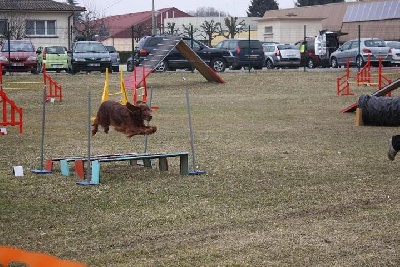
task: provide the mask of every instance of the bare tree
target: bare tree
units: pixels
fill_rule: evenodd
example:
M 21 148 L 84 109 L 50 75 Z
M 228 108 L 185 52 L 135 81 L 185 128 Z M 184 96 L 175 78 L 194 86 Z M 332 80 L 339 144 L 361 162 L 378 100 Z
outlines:
M 200 26 L 200 27 L 203 31 L 201 34 L 202 37 L 204 37 L 204 39 L 208 40 L 208 45 L 211 46 L 211 43 L 213 39 L 219 35 L 219 31 L 221 27 L 221 25 L 219 22 L 215 23 L 214 20 L 210 20 L 212 21 L 204 21 Z
M 168 22 L 166 26 L 165 28 L 164 26 L 164 32 L 165 34 L 174 35 L 178 34 L 179 30 L 178 28 L 174 28 L 176 27 L 176 23 L 174 22 Z
M 0 20 L 4 22 L 1 28 L 1 33 L 3 36 L 3 38 L 18 39 L 16 40 L 22 39 L 26 37 L 27 31 L 27 27 L 30 27 L 29 21 L 32 21 L 32 19 L 26 15 L 21 13 L 11 12 L 13 13 L 6 13 L 0 17 Z
M 193 26 L 190 22 L 189 25 L 186 25 L 182 24 L 183 29 L 182 31 L 182 35 L 185 36 L 189 36 L 189 37 L 193 35 L 197 32 L 199 31 L 199 29 L 194 27 Z
M 224 17 L 229 15 L 226 12 L 217 10 L 213 7 L 199 7 L 197 10 L 193 11 L 188 11 L 187 13 L 193 16 L 198 17 L 216 17 L 220 16 Z
M 227 29 L 228 30 L 223 30 L 221 25 L 219 32 L 221 36 L 222 35 L 226 38 L 234 38 L 236 34 L 237 34 L 243 31 L 245 26 L 246 25 L 244 20 L 238 22 L 238 17 L 228 17 L 224 18 L 224 23 Z
M 74 27 L 76 38 L 76 40 L 96 40 L 96 37 L 101 36 L 105 37 L 104 34 L 107 30 L 102 19 L 100 19 L 98 14 L 94 11 L 89 10 L 89 11 L 84 12 Z

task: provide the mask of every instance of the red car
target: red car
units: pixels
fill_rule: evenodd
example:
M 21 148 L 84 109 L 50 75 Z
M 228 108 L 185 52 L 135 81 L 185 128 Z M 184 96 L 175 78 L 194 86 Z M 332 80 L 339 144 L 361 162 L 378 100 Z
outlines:
M 30 72 L 35 74 L 39 73 L 38 66 L 38 60 L 36 52 L 34 46 L 31 41 L 27 40 L 4 40 L 1 48 L 0 57 L 0 63 L 2 66 L 2 72 L 4 75 L 6 71 L 15 72 Z

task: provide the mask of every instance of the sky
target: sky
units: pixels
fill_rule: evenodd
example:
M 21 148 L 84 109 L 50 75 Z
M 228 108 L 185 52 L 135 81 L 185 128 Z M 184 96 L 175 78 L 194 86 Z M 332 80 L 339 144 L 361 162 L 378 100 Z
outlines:
M 252 0 L 176 0 L 154 0 L 155 10 L 170 7 L 174 7 L 185 12 L 190 11 L 194 11 L 200 7 L 213 7 L 217 10 L 224 11 L 233 16 L 240 17 L 247 17 L 247 10 Z M 89 10 L 93 10 L 101 16 L 108 16 L 139 12 L 152 10 L 152 0 L 76 0 L 79 6 L 84 6 Z M 277 0 L 280 9 L 289 8 L 294 7 L 294 0 Z M 64 0 L 56 0 L 59 2 L 67 2 Z

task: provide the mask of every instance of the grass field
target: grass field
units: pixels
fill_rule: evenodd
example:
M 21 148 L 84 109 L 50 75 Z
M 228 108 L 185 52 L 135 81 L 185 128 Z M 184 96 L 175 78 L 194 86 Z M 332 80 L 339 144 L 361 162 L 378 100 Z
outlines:
M 391 162 L 386 157 L 387 139 L 399 130 L 392 127 L 355 126 L 355 113 L 341 114 L 341 110 L 356 101 L 361 94 L 374 92 L 372 87 L 353 87 L 355 96 L 336 96 L 336 79 L 343 71 L 318 70 L 305 72 L 301 71 L 222 72 L 225 84 L 208 83 L 198 72 L 154 73 L 146 81 L 153 90 L 153 105 L 159 106 L 150 124 L 158 127 L 157 133 L 148 138 L 147 152 L 191 152 L 185 90 L 189 88 L 195 152 L 198 169 L 207 171 L 207 175 L 179 176 L 179 159 L 170 159 L 168 172 L 120 163 L 102 164 L 101 185 L 87 187 L 76 186 L 77 178 L 61 176 L 58 163 L 51 175 L 35 175 L 29 171 L 40 167 L 41 141 L 42 91 L 12 90 L 6 92 L 24 110 L 24 133 L 19 135 L 17 127 L 7 127 L 8 134 L 0 137 L 1 146 L 0 167 L 0 244 L 47 253 L 63 258 L 76 260 L 94 266 L 365 266 L 400 266 L 400 185 L 398 160 Z M 88 92 L 91 91 L 93 116 L 100 102 L 105 76 L 98 73 L 72 75 L 51 73 L 52 77 L 63 86 L 64 102 L 47 103 L 44 157 L 83 156 L 87 153 Z M 130 139 L 112 130 L 108 135 L 101 131 L 91 139 L 91 154 L 144 152 L 144 138 L 136 136 Z M 40 81 L 42 76 L 26 75 L 4 76 L 5 81 Z M 23 165 L 24 177 L 14 177 L 11 166 Z M 118 75 L 112 74 L 110 92 L 118 91 Z

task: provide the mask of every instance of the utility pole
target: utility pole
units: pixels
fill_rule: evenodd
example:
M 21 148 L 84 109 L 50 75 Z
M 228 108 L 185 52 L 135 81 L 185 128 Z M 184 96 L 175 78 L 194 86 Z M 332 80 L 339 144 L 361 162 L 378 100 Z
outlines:
M 152 35 L 155 35 L 156 33 L 156 29 L 155 24 L 156 26 L 155 19 L 155 9 L 154 0 L 152 0 Z

